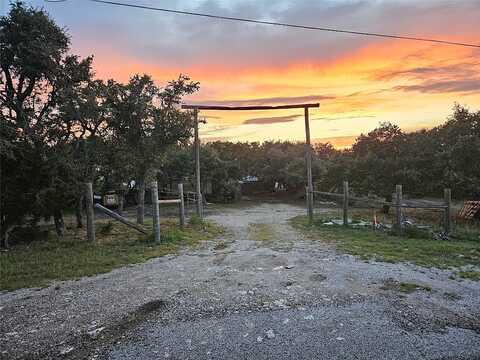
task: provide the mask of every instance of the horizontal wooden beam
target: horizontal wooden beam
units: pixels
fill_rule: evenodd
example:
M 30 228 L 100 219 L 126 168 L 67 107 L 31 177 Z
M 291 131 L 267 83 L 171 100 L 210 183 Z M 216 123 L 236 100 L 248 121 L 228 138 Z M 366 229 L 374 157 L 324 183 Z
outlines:
M 182 201 L 179 199 L 166 199 L 164 200 L 159 200 L 159 204 L 170 204 L 179 203 Z
M 275 110 L 286 109 L 309 108 L 317 108 L 321 105 L 318 103 L 310 103 L 308 104 L 295 104 L 287 105 L 265 106 L 230 106 L 208 105 L 200 105 L 184 104 L 180 107 L 183 109 L 212 110 L 230 111 L 247 110 Z

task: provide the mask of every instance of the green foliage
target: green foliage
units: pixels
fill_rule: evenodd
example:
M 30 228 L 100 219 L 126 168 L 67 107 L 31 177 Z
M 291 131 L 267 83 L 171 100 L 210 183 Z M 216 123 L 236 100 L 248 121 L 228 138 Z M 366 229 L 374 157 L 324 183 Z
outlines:
M 14 226 L 22 224 L 28 216 L 35 221 L 38 217 L 61 216 L 62 210 L 69 206 L 71 195 L 68 184 L 71 179 L 70 164 L 66 160 L 68 156 L 68 147 L 64 146 L 64 134 L 55 119 L 54 113 L 64 94 L 90 76 L 91 58 L 81 60 L 76 56 L 68 54 L 69 40 L 65 32 L 53 22 L 44 11 L 25 6 L 21 2 L 12 3 L 9 15 L 0 18 L 0 111 L 2 124 L 1 129 L 2 140 L 0 165 L 5 176 L 1 181 L 0 213 L 2 245 L 6 245 L 6 236 Z
M 382 122 L 379 127 L 365 135 L 359 136 L 351 149 L 337 152 L 325 163 L 326 173 L 319 183 L 322 189 L 338 188 L 344 179 L 348 179 L 353 192 L 357 194 L 373 193 L 385 197 L 389 200 L 396 184 L 402 184 L 409 195 L 416 196 L 439 196 L 445 187 L 450 187 L 455 198 L 468 198 L 480 196 L 477 184 L 480 180 L 480 163 L 476 160 L 480 155 L 480 111 L 473 112 L 456 104 L 453 114 L 446 123 L 430 130 L 425 130 L 409 133 L 403 133 L 398 126 Z
M 455 274 L 461 278 L 466 279 L 468 279 L 474 281 L 480 281 L 480 271 L 470 270 L 466 270 L 464 271 L 460 271 Z
M 405 293 L 412 293 L 418 291 L 424 291 L 431 292 L 432 288 L 430 286 L 415 284 L 417 283 L 401 282 L 395 281 L 391 279 L 386 281 L 385 281 L 384 285 L 380 288 L 383 290 L 391 290 L 400 292 Z
M 107 221 L 109 222 L 103 223 L 99 226 L 97 226 L 98 232 L 101 236 L 104 235 L 108 235 L 112 232 L 114 225 L 112 221 Z
M 358 256 L 363 259 L 390 262 L 411 262 L 420 266 L 444 268 L 459 267 L 469 265 L 480 266 L 480 241 L 474 239 L 445 241 L 422 237 L 400 237 L 381 231 L 375 231 L 371 229 L 361 229 L 349 227 L 323 225 L 325 218 L 315 218 L 313 224 L 309 224 L 308 219 L 304 216 L 293 218 L 291 223 L 314 239 L 333 244 L 338 249 L 347 253 Z
M 136 231 L 116 222 L 97 222 L 97 244 L 92 244 L 85 241 L 83 231 L 69 229 L 63 239 L 55 239 L 48 237 L 46 241 L 30 241 L 23 239 L 22 244 L 0 254 L 0 262 L 2 266 L 2 275 L 0 279 L 0 290 L 12 290 L 25 287 L 40 286 L 46 286 L 52 281 L 74 279 L 108 272 L 115 268 L 129 264 L 145 262 L 149 259 L 175 253 L 186 247 L 196 246 L 202 241 L 211 239 L 221 234 L 223 230 L 213 223 L 207 223 L 201 228 L 190 226 L 180 230 L 174 222 L 162 222 L 162 230 L 164 234 L 161 244 L 155 244 L 149 236 L 141 236 Z M 43 232 L 50 229 L 41 228 L 38 230 Z M 100 230 L 108 228 L 108 232 Z
M 27 220 L 35 224 L 39 219 L 54 216 L 58 234 L 62 234 L 63 212 L 77 206 L 81 193 L 81 183 L 91 181 L 99 187 L 119 189 L 133 178 L 139 183 L 144 182 L 147 175 L 157 171 L 164 151 L 171 145 L 187 141 L 191 136 L 193 119 L 190 113 L 180 111 L 178 105 L 183 97 L 198 90 L 199 84 L 182 75 L 161 90 L 148 75 L 134 75 L 127 84 L 93 79 L 92 56 L 82 59 L 69 53 L 69 35 L 54 22 L 44 10 L 30 7 L 19 1 L 12 4 L 9 14 L 0 18 L 0 169 L 3 176 L 0 182 L 0 246 L 6 246 L 8 235 L 14 227 L 23 225 Z
M 199 216 L 196 214 L 192 214 L 189 220 L 189 224 L 194 227 L 200 227 L 204 224 L 204 220 Z

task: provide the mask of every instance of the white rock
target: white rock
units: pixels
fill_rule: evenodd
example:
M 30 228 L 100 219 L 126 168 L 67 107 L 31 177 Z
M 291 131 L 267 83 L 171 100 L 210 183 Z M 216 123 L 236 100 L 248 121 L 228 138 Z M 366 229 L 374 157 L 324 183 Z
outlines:
M 314 320 L 314 316 L 312 315 L 308 315 L 303 318 L 306 320 Z
M 267 338 L 271 339 L 275 338 L 275 334 L 273 330 L 272 329 L 268 329 L 270 330 L 266 331 L 266 334 Z
M 98 327 L 100 328 L 96 328 L 92 330 L 88 331 L 87 332 L 88 335 L 94 338 L 98 336 L 98 334 L 99 334 L 106 328 L 104 327 Z
M 288 319 L 284 319 L 282 323 L 285 325 L 289 323 L 290 320 L 287 318 Z
M 65 355 L 69 353 L 74 350 L 74 347 L 72 346 L 68 346 L 70 347 L 65 347 L 60 350 L 60 354 L 63 355 Z
M 257 340 L 258 344 L 259 343 L 263 342 L 263 337 L 262 336 L 258 336 L 256 340 Z
M 272 269 L 275 271 L 280 270 L 284 268 L 283 266 L 278 266 Z
M 342 337 L 337 337 L 336 340 L 341 341 L 346 340 Z

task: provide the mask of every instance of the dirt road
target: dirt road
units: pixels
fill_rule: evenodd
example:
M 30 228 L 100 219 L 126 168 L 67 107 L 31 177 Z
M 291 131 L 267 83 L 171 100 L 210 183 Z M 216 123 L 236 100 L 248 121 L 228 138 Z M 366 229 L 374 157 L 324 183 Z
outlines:
M 409 264 L 368 263 L 337 252 L 318 240 L 306 239 L 288 224 L 288 219 L 305 211 L 301 208 L 283 204 L 263 204 L 244 208 L 223 208 L 208 217 L 227 228 L 228 235 L 177 256 L 164 257 L 95 277 L 60 283 L 41 290 L 23 290 L 0 295 L 0 355 L 9 359 L 29 357 L 112 359 L 224 359 L 247 358 L 276 359 L 304 358 L 369 359 L 373 358 L 394 359 L 469 359 L 480 358 L 480 282 L 450 280 L 451 271 L 422 268 Z M 432 288 L 407 294 L 397 292 L 393 285 L 398 280 Z

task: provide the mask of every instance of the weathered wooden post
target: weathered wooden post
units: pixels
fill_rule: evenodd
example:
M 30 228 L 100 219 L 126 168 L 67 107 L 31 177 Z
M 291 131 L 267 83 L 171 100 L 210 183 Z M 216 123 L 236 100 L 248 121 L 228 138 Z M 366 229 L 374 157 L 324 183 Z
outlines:
M 197 215 L 201 218 L 203 218 L 203 207 L 201 190 L 200 167 L 200 146 L 199 131 L 198 110 L 196 107 L 194 110 L 195 124 L 194 135 L 195 149 L 196 181 L 196 195 L 197 199 L 196 204 Z
M 151 184 L 152 209 L 154 239 L 156 243 L 160 243 L 161 239 L 160 234 L 160 224 L 159 207 L 158 190 L 158 186 L 157 181 L 153 181 Z
M 179 212 L 180 210 L 179 218 L 180 226 L 183 227 L 184 227 L 185 223 L 185 211 L 184 196 L 183 183 L 179 183 L 178 186 L 179 197 L 180 201 L 179 206 Z
M 310 223 L 313 221 L 313 191 L 312 168 L 312 164 L 311 141 L 310 137 L 309 116 L 309 107 L 304 107 L 305 128 L 306 140 L 305 149 L 307 172 L 307 212 Z
M 95 242 L 95 234 L 94 213 L 94 209 L 93 192 L 92 183 L 88 182 L 89 183 L 85 183 L 85 197 L 86 207 L 87 229 L 87 240 L 90 242 Z
M 344 226 L 348 226 L 348 211 L 349 193 L 349 185 L 348 181 L 343 181 L 343 224 Z
M 445 204 L 444 215 L 444 230 L 445 234 L 449 234 L 451 230 L 451 189 L 445 187 L 444 192 L 444 200 Z
M 402 185 L 396 185 L 395 204 L 396 202 L 395 223 L 395 227 L 398 233 L 402 234 L 403 230 L 402 217 L 402 212 L 403 192 Z

